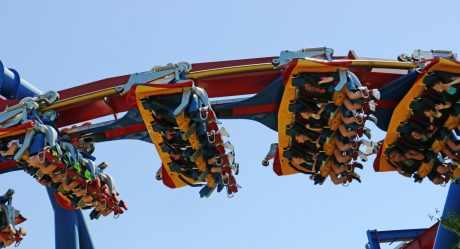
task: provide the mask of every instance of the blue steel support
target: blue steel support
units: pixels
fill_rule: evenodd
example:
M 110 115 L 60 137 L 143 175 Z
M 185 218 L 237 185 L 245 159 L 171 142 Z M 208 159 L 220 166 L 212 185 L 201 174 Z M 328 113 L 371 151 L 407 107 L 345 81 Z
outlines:
M 67 210 L 59 206 L 59 205 L 56 201 L 53 191 L 48 188 L 47 189 L 48 194 L 53 207 L 55 220 L 55 249 L 94 249 L 91 239 L 84 220 L 80 210 Z
M 48 188 L 47 187 L 47 191 L 54 211 L 55 233 L 55 249 L 78 249 L 79 246 L 77 238 L 78 234 L 77 225 L 77 218 L 74 211 L 64 209 L 60 207 L 55 198 L 53 191 Z
M 20 77 L 19 73 L 15 70 L 6 68 L 0 60 L 0 95 L 1 95 L 8 99 L 23 99 L 21 98 L 42 94 L 42 92 L 34 86 L 25 80 Z
M 368 242 L 367 249 L 380 249 L 380 243 L 384 243 L 404 241 L 409 241 L 420 236 L 426 229 L 409 229 L 405 230 L 398 230 L 386 231 L 368 230 L 367 233 L 368 238 Z
M 460 185 L 451 183 L 449 189 L 442 217 L 448 217 L 450 211 L 458 215 L 460 215 Z M 433 249 L 441 249 L 452 248 L 455 243 L 459 243 L 459 238 L 456 234 L 452 232 L 440 225 L 438 229 Z
M 377 230 L 368 230 L 367 233 L 368 240 L 368 244 L 366 246 L 367 249 L 380 249 L 380 243 L 378 239 L 377 232 L 378 234 Z
M 76 210 L 75 213 L 77 217 L 78 227 L 78 234 L 80 249 L 94 249 L 94 247 L 88 230 L 84 219 L 82 214 L 81 210 Z

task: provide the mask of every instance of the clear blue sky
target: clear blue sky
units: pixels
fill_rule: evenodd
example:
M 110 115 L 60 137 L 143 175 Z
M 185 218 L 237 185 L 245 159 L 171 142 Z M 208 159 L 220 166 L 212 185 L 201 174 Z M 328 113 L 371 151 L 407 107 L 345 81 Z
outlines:
M 285 1 L 116 1 L 112 0 L 88 1 L 15 1 L 1 2 L 0 59 L 5 65 L 17 69 L 23 77 L 43 90 L 58 90 L 109 77 L 148 70 L 153 66 L 180 61 L 199 62 L 278 55 L 281 50 L 294 50 L 306 47 L 327 46 L 335 49 L 338 56 L 354 48 L 360 56 L 395 58 L 400 52 L 410 52 L 414 49 L 452 49 L 459 53 L 458 17 L 454 14 L 459 7 L 459 1 Z M 276 134 L 258 123 L 243 120 L 223 121 L 230 134 L 241 166 L 238 181 L 243 187 L 233 200 L 215 192 L 209 199 L 199 199 L 198 189 L 186 188 L 171 190 L 156 181 L 153 176 L 161 163 L 152 144 L 135 141 L 125 141 L 97 144 L 95 156 L 111 165 L 107 171 L 115 177 L 121 197 L 131 209 L 117 220 L 108 217 L 88 223 L 96 248 L 217 248 L 222 249 L 245 248 L 365 248 L 367 228 L 382 230 L 429 227 L 433 222 L 427 216 L 435 213 L 435 208 L 442 209 L 447 189 L 427 182 L 417 184 L 394 173 L 374 173 L 370 162 L 362 173 L 363 184 L 354 183 L 347 188 L 328 183 L 322 186 L 315 186 L 303 175 L 278 177 L 268 168 L 262 167 L 260 163 L 271 143 L 276 141 Z M 54 248 L 53 213 L 44 188 L 22 171 L 0 176 L 0 192 L 12 187 L 17 190 L 14 203 L 29 220 L 22 225 L 30 232 L 21 245 L 21 249 Z M 382 137 L 383 133 L 374 128 L 374 137 Z

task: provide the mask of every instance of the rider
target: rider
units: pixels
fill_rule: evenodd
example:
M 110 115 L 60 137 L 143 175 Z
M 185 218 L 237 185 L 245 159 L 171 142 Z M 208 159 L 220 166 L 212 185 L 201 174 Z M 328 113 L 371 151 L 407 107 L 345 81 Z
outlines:
M 19 228 L 19 230 L 16 230 L 15 226 L 20 215 L 20 212 L 12 207 L 12 197 L 15 190 L 9 189 L 4 195 L 0 196 L 0 232 L 5 232 L 11 235 L 6 238 L 0 236 L 0 246 L 9 245 L 15 241 L 22 236 L 24 236 L 28 233 L 22 228 Z

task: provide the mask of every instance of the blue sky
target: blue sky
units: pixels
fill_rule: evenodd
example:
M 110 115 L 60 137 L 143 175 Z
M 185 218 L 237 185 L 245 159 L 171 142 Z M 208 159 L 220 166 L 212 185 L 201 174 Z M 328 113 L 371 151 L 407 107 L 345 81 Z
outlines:
M 327 46 L 335 49 L 337 55 L 346 54 L 349 49 L 354 49 L 358 55 L 394 59 L 399 53 L 410 52 L 414 49 L 451 49 L 459 53 L 457 26 L 458 20 L 451 10 L 459 9 L 458 1 L 290 1 L 107 1 L 16 1 L 1 2 L 0 60 L 7 66 L 17 69 L 23 77 L 43 90 L 59 90 L 108 77 L 149 70 L 152 66 L 180 61 L 199 62 L 278 55 L 280 50 L 294 50 L 308 47 Z M 262 167 L 260 163 L 271 143 L 277 140 L 277 134 L 255 122 L 243 120 L 224 120 L 223 124 L 231 134 L 241 168 L 238 181 L 243 187 L 233 200 L 222 194 L 214 194 L 208 199 L 199 199 L 198 189 L 186 188 L 172 190 L 155 181 L 154 176 L 160 162 L 152 144 L 135 141 L 122 141 L 98 144 L 96 150 L 97 160 L 109 162 L 108 172 L 115 177 L 120 195 L 128 204 L 131 209 L 117 220 L 108 217 L 88 223 L 96 248 L 238 248 L 365 248 L 367 229 L 385 230 L 429 227 L 433 222 L 427 217 L 443 207 L 447 189 L 427 182 L 417 184 L 394 173 L 375 173 L 368 162 L 362 174 L 363 184 L 353 183 L 347 188 L 330 184 L 316 186 L 304 175 L 278 177 L 268 168 Z M 52 248 L 54 244 L 53 213 L 44 188 L 22 171 L 0 176 L 0 192 L 12 187 L 17 190 L 14 203 L 29 220 L 23 225 L 29 232 L 20 248 Z M 375 137 L 383 137 L 383 133 L 373 127 Z

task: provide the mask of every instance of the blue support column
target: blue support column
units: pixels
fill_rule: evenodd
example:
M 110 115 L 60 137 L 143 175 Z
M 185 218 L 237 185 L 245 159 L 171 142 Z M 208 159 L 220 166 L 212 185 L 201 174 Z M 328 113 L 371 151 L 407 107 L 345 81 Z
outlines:
M 449 189 L 442 217 L 448 217 L 449 212 L 452 212 L 460 216 L 460 185 L 451 183 Z M 435 243 L 433 249 L 446 249 L 452 248 L 455 243 L 459 243 L 459 238 L 456 234 L 452 232 L 440 225 L 436 236 Z
M 53 191 L 47 187 L 47 191 L 54 211 L 55 233 L 55 249 L 77 249 L 79 248 L 77 236 L 78 236 L 77 223 L 78 225 L 77 217 L 74 211 L 64 209 L 60 207 L 55 198 Z
M 42 94 L 42 92 L 34 86 L 22 78 L 17 71 L 13 69 L 9 69 L 4 66 L 0 60 L 0 95 L 1 95 L 8 99 L 21 99 L 25 97 L 28 97 Z
M 59 206 L 59 205 L 56 201 L 53 191 L 48 188 L 47 189 L 48 194 L 53 207 L 55 220 L 55 249 L 94 249 L 91 239 L 81 212 L 81 210 L 67 210 Z
M 84 219 L 81 211 L 79 210 L 77 211 L 75 211 L 77 217 L 78 227 L 78 234 L 80 249 L 94 249 L 94 247 L 88 230 Z
M 366 247 L 368 249 L 380 249 L 380 243 L 377 236 L 377 230 L 369 230 L 367 231 L 368 243 Z

